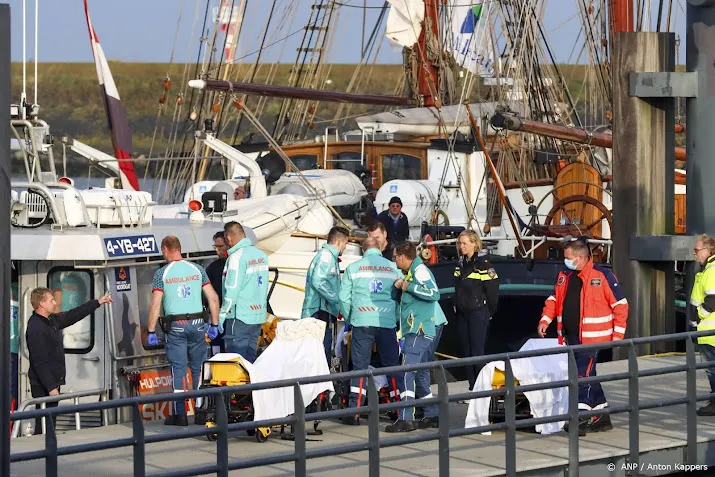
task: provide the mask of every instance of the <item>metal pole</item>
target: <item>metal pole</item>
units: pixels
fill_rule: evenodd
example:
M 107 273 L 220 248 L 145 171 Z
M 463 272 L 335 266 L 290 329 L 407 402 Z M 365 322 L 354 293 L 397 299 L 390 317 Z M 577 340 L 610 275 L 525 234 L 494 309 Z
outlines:
M 368 474 L 372 477 L 379 477 L 380 472 L 379 419 L 379 399 L 377 389 L 373 375 L 368 375 L 368 441 L 369 453 Z
M 10 272 L 11 268 L 10 253 L 10 139 L 9 135 L 10 91 L 10 4 L 0 4 L 0 118 L 5 118 L 5 126 L 0 126 L 0 197 L 0 261 L 2 265 L 0 269 L 0 305 L 7 315 L 10 305 Z M 2 441 L 2 445 L 0 449 L 0 475 L 10 475 L 10 411 L 11 405 L 10 394 L 6 387 L 10 381 L 10 339 L 9 326 L 0 326 L 0 382 L 5 385 L 0 387 L 0 410 L 2 417 L 0 421 L 0 434 Z

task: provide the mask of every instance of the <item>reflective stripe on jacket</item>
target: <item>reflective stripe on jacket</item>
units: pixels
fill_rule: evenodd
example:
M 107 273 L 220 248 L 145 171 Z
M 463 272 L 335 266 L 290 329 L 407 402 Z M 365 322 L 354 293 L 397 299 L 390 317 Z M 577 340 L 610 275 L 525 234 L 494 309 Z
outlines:
M 549 324 L 557 318 L 557 332 L 560 345 L 564 340 L 562 333 L 562 318 L 563 306 L 569 279 L 576 272 L 583 282 L 580 303 L 581 310 L 580 317 L 579 341 L 584 344 L 612 341 L 614 338 L 623 339 L 625 335 L 628 315 L 628 303 L 615 276 L 609 269 L 595 264 L 590 260 L 580 272 L 568 270 L 561 271 L 558 276 L 553 295 L 549 296 L 546 301 L 540 322 Z
M 498 309 L 499 287 L 499 281 L 498 276 L 493 266 L 486 258 L 475 253 L 470 261 L 465 255 L 460 256 L 458 264 L 454 270 L 455 284 L 455 291 L 454 302 L 458 313 L 470 313 L 487 306 L 490 316 L 494 315 Z
M 340 306 L 343 317 L 351 326 L 366 327 L 395 328 L 397 321 L 397 299 L 399 292 L 394 286 L 395 281 L 401 277 L 394 262 L 385 259 L 378 249 L 367 249 L 361 259 L 347 266 L 344 274 L 340 292 Z
M 697 331 L 705 331 L 715 329 L 715 255 L 708 258 L 702 271 L 696 274 L 690 302 L 697 310 L 698 316 L 700 320 L 697 327 Z M 698 337 L 698 343 L 715 346 L 715 335 Z
M 421 330 L 426 335 L 434 337 L 436 333 L 436 325 L 447 323 L 446 318 L 439 304 L 440 293 L 433 275 L 427 267 L 418 256 L 413 261 L 405 278 L 409 285 L 402 295 L 400 307 L 401 329 L 402 336 L 412 333 L 417 333 Z
M 223 302 L 219 316 L 219 320 L 221 324 L 227 319 L 238 319 L 247 324 L 262 324 L 266 322 L 267 304 L 267 298 L 269 286 L 268 273 L 268 256 L 262 251 L 253 245 L 248 238 L 244 238 L 228 250 L 228 258 L 224 267 L 223 287 L 224 291 Z
M 339 253 L 338 249 L 331 245 L 325 243 L 313 259 L 307 271 L 305 293 L 301 314 L 302 318 L 311 317 L 320 310 L 327 311 L 330 315 L 337 317 L 339 311 L 340 273 L 338 257 Z

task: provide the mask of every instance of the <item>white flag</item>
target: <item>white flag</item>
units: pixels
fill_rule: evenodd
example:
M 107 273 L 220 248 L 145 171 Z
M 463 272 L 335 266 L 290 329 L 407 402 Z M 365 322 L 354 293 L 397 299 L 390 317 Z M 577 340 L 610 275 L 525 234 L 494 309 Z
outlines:
M 483 3 L 482 1 L 450 0 L 452 19 L 452 36 L 453 54 L 457 63 L 462 67 L 482 77 L 492 77 L 494 73 L 494 57 L 489 20 L 492 2 Z
M 387 38 L 402 46 L 413 47 L 417 41 L 422 29 L 421 25 L 424 20 L 425 10 L 425 5 L 423 0 L 387 0 L 391 5 L 390 11 L 387 18 L 386 33 Z

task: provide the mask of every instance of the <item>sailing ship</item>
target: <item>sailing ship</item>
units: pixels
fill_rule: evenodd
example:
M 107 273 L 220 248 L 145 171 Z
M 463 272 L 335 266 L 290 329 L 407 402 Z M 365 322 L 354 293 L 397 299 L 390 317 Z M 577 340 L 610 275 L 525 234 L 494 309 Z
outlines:
M 518 348 L 533 332 L 561 262 L 560 241 L 565 237 L 588 236 L 597 261 L 609 262 L 613 218 L 610 189 L 610 143 L 593 139 L 609 137 L 610 107 L 609 38 L 615 15 L 604 1 L 579 2 L 577 14 L 583 25 L 582 53 L 589 59 L 583 93 L 577 97 L 568 89 L 564 69 L 556 62 L 542 23 L 546 2 L 510 2 L 393 0 L 384 3 L 373 32 L 385 25 L 385 38 L 403 48 L 404 73 L 392 96 L 357 93 L 359 71 L 345 92 L 324 90 L 327 66 L 323 63 L 341 5 L 330 1 L 315 4 L 287 86 L 253 83 L 259 58 L 248 76 L 230 78 L 231 63 L 211 64 L 210 53 L 217 43 L 206 44 L 204 59 L 194 80 L 184 76 L 194 99 L 187 102 L 184 88 L 176 95 L 175 121 L 161 126 L 174 131 L 188 120 L 209 116 L 225 130 L 248 131 L 247 121 L 268 143 L 251 142 L 247 131 L 234 147 L 252 156 L 266 173 L 269 185 L 283 174 L 315 169 L 351 171 L 363 181 L 370 194 L 360 204 L 340 213 L 358 230 L 370 220 L 370 210 L 384 210 L 391 196 L 400 194 L 411 225 L 411 239 L 418 241 L 443 290 L 451 290 L 455 235 L 465 227 L 479 231 L 503 281 L 501 311 L 492 324 L 491 352 Z M 676 227 L 684 233 L 684 171 L 676 170 Z M 270 135 L 257 119 L 271 97 L 282 98 Z M 319 108 L 326 102 L 340 102 L 339 112 L 323 131 L 315 131 Z M 382 105 L 387 111 L 357 116 L 353 130 L 344 119 L 353 104 Z M 358 69 L 362 73 L 380 46 L 366 44 Z M 652 13 L 649 5 L 638 11 L 639 24 L 647 29 Z M 487 90 L 490 101 L 472 101 L 476 85 Z M 455 341 L 447 334 L 440 350 L 454 356 Z M 244 2 L 233 2 L 239 18 L 246 13 Z M 450 294 L 445 293 L 444 310 L 451 313 Z M 658 27 L 666 15 L 662 4 L 658 13 Z M 684 159 L 684 150 L 678 147 L 675 158 Z M 669 9 L 665 29 L 673 24 Z M 166 87 L 161 96 L 168 101 L 170 90 Z M 247 105 L 258 97 L 256 108 Z
M 268 84 L 275 76 L 275 64 L 266 76 L 267 85 L 254 82 L 263 66 L 260 62 L 273 17 L 290 15 L 297 6 L 272 4 L 254 64 L 246 72 L 236 65 L 236 54 L 248 10 L 246 1 L 196 2 L 205 6 L 205 18 L 213 5 L 213 25 L 205 19 L 193 78 L 186 68 L 175 93 L 168 73 L 160 96 L 156 134 L 165 140 L 167 158 L 180 159 L 162 177 L 171 178 L 173 187 L 164 189 L 163 200 L 170 203 L 183 201 L 212 174 L 224 179 L 248 180 L 251 189 L 256 178 L 222 153 L 219 158 L 198 157 L 197 151 L 209 151 L 200 138 L 208 134 L 233 144 L 234 153 L 254 160 L 265 179 L 268 195 L 281 194 L 286 175 L 309 176 L 336 170 L 352 172 L 364 184 L 366 194 L 353 196 L 353 203 L 332 207 L 336 221 L 349 224 L 357 236 L 375 213 L 386 208 L 389 197 L 400 194 L 411 226 L 411 239 L 419 242 L 443 289 L 450 291 L 453 279 L 450 270 L 457 251 L 451 242 L 463 227 L 480 231 L 504 284 L 502 314 L 492 327 L 494 351 L 516 348 L 531 334 L 560 263 L 560 241 L 565 237 L 589 236 L 597 261 L 609 262 L 612 221 L 610 187 L 610 151 L 607 139 L 610 118 L 609 39 L 614 14 L 603 0 L 579 3 L 577 15 L 582 23 L 582 53 L 590 60 L 583 92 L 578 98 L 568 89 L 564 69 L 556 62 L 542 23 L 546 2 L 510 2 L 393 0 L 383 3 L 350 85 L 345 92 L 326 90 L 330 67 L 324 62 L 335 35 L 342 4 L 328 0 L 314 4 L 286 86 Z M 403 47 L 404 73 L 390 96 L 354 92 L 364 85 L 361 73 L 376 59 L 382 39 Z M 676 171 L 676 226 L 684 232 L 684 170 Z M 315 123 L 321 106 L 327 102 L 341 103 L 334 117 L 320 133 Z M 383 106 L 389 110 L 353 117 L 356 128 L 345 128 L 356 104 Z M 270 110 L 268 98 L 280 98 L 270 133 L 261 120 Z M 487 89 L 489 101 L 473 102 L 476 87 Z M 645 6 L 637 15 L 646 29 L 652 14 Z M 449 355 L 455 351 L 448 335 L 443 345 Z M 304 195 L 320 196 L 306 184 Z M 300 231 L 291 238 L 312 240 Z M 676 158 L 684 159 L 683 148 L 676 150 Z M 446 292 L 444 310 L 452 309 Z M 666 28 L 672 25 L 669 9 Z
M 604 0 L 579 5 L 591 57 L 599 59 L 588 71 L 587 101 L 572 97 L 563 72 L 554 59 L 541 24 L 545 2 L 506 2 L 393 0 L 383 4 L 348 91 L 324 91 L 330 68 L 324 63 L 342 5 L 332 0 L 316 2 L 286 86 L 255 83 L 261 55 L 247 72 L 235 67 L 247 2 L 223 0 L 215 9 L 213 26 L 203 25 L 196 71 L 175 81 L 167 74 L 159 100 L 156 149 L 163 147 L 166 154 L 151 163 L 158 181 L 143 193 L 131 160 L 119 95 L 87 14 L 90 36 L 114 145 L 114 158 L 70 138 L 68 148 L 109 172 L 106 188 L 80 191 L 56 171 L 48 125 L 40 119 L 36 102 L 28 105 L 24 94 L 11 123 L 24 159 L 28 182 L 13 184 L 13 252 L 20 295 L 35 286 L 56 281 L 70 304 L 106 287 L 120 295 L 111 308 L 94 317 L 89 328 L 69 330 L 67 341 L 77 352 L 68 356 L 68 368 L 78 372 L 67 379 L 79 390 L 99 389 L 97 394 L 119 396 L 158 391 L 140 384 L 162 379 L 161 353 L 145 348 L 143 317 L 149 302 L 139 291 L 160 264 L 155 237 L 180 233 L 188 257 L 205 263 L 213 258 L 210 236 L 229 220 L 246 220 L 257 243 L 270 251 L 271 283 L 273 314 L 282 318 L 298 318 L 307 265 L 333 223 L 349 224 L 356 237 L 341 266 L 359 258 L 358 239 L 374 211 L 383 210 L 392 194 L 401 196 L 416 241 L 443 291 L 442 307 L 450 318 L 456 236 L 464 227 L 479 231 L 502 282 L 500 308 L 490 327 L 489 352 L 516 349 L 534 333 L 544 301 L 562 264 L 559 242 L 566 236 L 588 236 L 597 259 L 608 263 L 612 225 L 607 130 L 609 105 L 607 49 L 609 11 Z M 391 96 L 357 93 L 371 75 L 365 74 L 385 38 L 403 47 L 405 70 Z M 332 100 L 341 104 L 329 126 L 317 132 L 320 106 Z M 438 352 L 458 357 L 457 341 L 448 326 Z M 247 189 L 250 199 L 221 201 L 236 185 Z M 159 408 L 144 409 L 145 418 L 161 418 Z M 385 110 L 356 110 L 355 104 L 382 106 Z M 25 298 L 19 301 L 19 316 L 29 316 Z M 684 224 L 684 208 L 676 210 L 676 224 Z M 274 118 L 272 131 L 260 120 L 268 115 Z M 281 98 L 273 113 L 268 97 Z M 21 384 L 21 397 L 29 397 L 27 383 Z M 297 8 L 298 2 L 290 2 L 282 8 Z M 477 87 L 489 92 L 478 98 Z

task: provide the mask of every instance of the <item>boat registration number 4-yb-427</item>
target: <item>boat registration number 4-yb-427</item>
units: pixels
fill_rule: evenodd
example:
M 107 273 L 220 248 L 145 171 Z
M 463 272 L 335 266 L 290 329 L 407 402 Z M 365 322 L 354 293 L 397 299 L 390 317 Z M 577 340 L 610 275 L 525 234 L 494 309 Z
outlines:
M 135 236 L 104 238 L 105 246 L 108 257 L 119 257 L 136 255 L 157 254 L 158 252 L 156 241 L 153 235 L 140 235 Z

